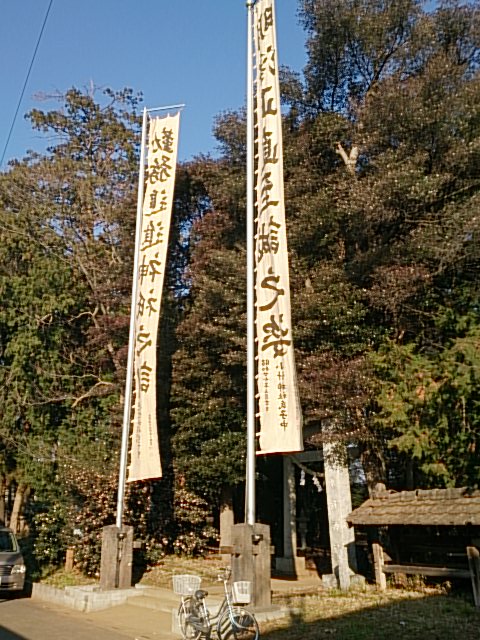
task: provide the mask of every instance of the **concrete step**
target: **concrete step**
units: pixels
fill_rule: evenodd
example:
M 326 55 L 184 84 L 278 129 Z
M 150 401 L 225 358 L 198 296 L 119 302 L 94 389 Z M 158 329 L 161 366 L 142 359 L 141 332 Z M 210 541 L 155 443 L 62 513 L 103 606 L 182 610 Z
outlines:
M 142 607 L 146 609 L 150 609 L 155 610 L 161 612 L 169 613 L 173 610 L 176 610 L 178 607 L 178 602 L 172 602 L 160 599 L 161 598 L 144 595 L 131 597 L 127 600 L 127 604 L 137 607 Z
M 172 611 L 176 611 L 178 609 L 180 602 L 180 597 L 171 590 L 157 587 L 143 586 L 144 585 L 139 586 L 137 585 L 135 589 L 135 595 L 128 600 L 128 603 L 136 607 L 154 610 L 171 614 Z
M 127 599 L 127 604 L 138 609 L 142 608 L 156 612 L 160 615 L 168 614 L 170 617 L 170 629 L 173 634 L 177 636 L 181 635 L 178 618 L 178 609 L 181 601 L 181 597 L 169 590 L 155 587 L 139 586 L 136 587 L 137 594 Z M 207 596 L 207 605 L 212 616 L 216 614 L 221 603 L 221 598 L 216 593 L 213 597 Z
M 176 594 L 170 589 L 160 587 L 156 587 L 147 585 L 136 585 L 134 590 L 142 595 L 147 595 L 150 597 L 154 597 L 159 598 L 165 600 L 180 602 L 180 596 Z
M 178 610 L 181 600 L 180 596 L 169 590 L 157 587 L 145 587 L 141 586 L 135 588 L 136 594 L 128 599 L 128 603 L 135 606 L 162 611 L 167 611 Z M 207 596 L 207 605 L 211 611 L 216 611 L 221 601 L 219 597 L 215 595 L 214 597 Z

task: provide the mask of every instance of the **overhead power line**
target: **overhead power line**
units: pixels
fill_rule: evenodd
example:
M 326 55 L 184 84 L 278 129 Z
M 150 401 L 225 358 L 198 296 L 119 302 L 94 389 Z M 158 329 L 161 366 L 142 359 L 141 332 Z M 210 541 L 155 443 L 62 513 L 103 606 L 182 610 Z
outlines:
M 2 167 L 15 124 L 31 73 L 42 38 L 53 2 L 53 0 L 50 0 L 43 22 L 37 41 L 29 67 L 17 105 L 16 109 L 10 128 L 0 162 L 0 168 Z

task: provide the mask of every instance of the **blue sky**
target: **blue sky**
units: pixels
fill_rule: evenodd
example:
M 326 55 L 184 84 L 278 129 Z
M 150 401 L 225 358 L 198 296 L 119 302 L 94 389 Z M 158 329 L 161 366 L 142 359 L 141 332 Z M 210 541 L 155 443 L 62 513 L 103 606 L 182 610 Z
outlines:
M 49 17 L 30 77 L 5 159 L 22 158 L 28 149 L 41 150 L 44 145 L 40 133 L 32 131 L 23 116 L 32 106 L 46 110 L 55 107 L 55 101 L 37 98 L 38 94 L 51 95 L 75 86 L 81 89 L 90 85 L 120 89 L 127 86 L 144 93 L 144 104 L 148 108 L 180 103 L 187 104 L 182 116 L 179 154 L 181 161 L 200 153 L 215 152 L 215 142 L 211 134 L 214 117 L 222 111 L 243 106 L 245 99 L 246 14 L 245 0 L 112 0 L 54 0 Z M 0 157 L 3 150 L 47 8 L 50 0 L 8 0 L 2 3 L 0 26 Z M 301 72 L 305 63 L 305 38 L 297 17 L 297 0 L 276 0 L 279 62 Z

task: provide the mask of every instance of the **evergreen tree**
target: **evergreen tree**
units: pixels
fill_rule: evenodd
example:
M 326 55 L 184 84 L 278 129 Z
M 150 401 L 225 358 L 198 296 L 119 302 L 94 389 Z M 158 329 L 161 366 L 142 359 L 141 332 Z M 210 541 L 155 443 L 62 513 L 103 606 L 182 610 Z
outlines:
M 61 532 L 56 556 L 72 541 L 74 528 L 82 532 L 84 543 L 92 536 L 99 541 L 101 524 L 112 522 L 118 466 L 132 270 L 139 130 L 138 99 L 128 90 L 116 93 L 107 90 L 101 103 L 92 95 L 73 89 L 64 94 L 60 109 L 46 112 L 35 110 L 29 116 L 35 128 L 53 136 L 54 144 L 45 155 L 30 154 L 23 162 L 15 162 L 0 180 L 0 201 L 2 205 L 2 301 L 0 319 L 2 341 L 0 374 L 3 412 L 0 420 L 7 481 L 17 484 L 17 496 L 27 495 L 23 488 L 34 490 L 35 500 L 30 506 L 32 532 L 48 523 Z M 53 558 L 39 548 L 38 553 L 42 560 Z M 82 490 L 87 480 L 90 496 Z
M 223 486 L 234 486 L 243 480 L 245 461 L 245 339 L 246 311 L 245 307 L 244 190 L 243 164 L 245 157 L 244 141 L 237 133 L 244 130 L 242 116 L 228 114 L 217 121 L 217 134 L 226 156 L 218 162 L 201 157 L 189 167 L 190 172 L 203 184 L 207 197 L 202 204 L 202 215 L 192 228 L 188 284 L 188 298 L 184 317 L 177 330 L 178 349 L 174 357 L 172 400 L 172 419 L 175 432 L 174 439 L 175 462 L 178 473 L 189 489 L 218 505 Z
M 445 2 L 435 12 L 423 12 L 417 2 L 372 3 L 320 2 L 303 4 L 304 23 L 309 31 L 310 60 L 307 69 L 306 114 L 316 113 L 316 123 L 330 110 L 345 118 L 346 129 L 336 148 L 345 166 L 321 192 L 327 198 L 331 219 L 341 222 L 334 236 L 343 248 L 340 268 L 368 311 L 365 320 L 370 326 L 372 340 L 362 359 L 361 418 L 366 429 L 366 455 L 391 439 L 390 447 L 421 459 L 423 472 L 428 468 L 428 482 L 456 481 L 452 455 L 448 463 L 426 447 L 422 458 L 406 423 L 396 424 L 397 412 L 387 406 L 391 379 L 406 374 L 396 349 L 405 349 L 407 353 L 428 354 L 429 369 L 436 362 L 438 379 L 443 379 L 442 368 L 457 339 L 465 340 L 460 325 L 476 326 L 472 312 L 478 298 L 477 200 L 478 180 L 475 174 L 478 127 L 478 93 L 479 11 L 475 5 Z M 333 78 L 320 53 L 326 47 L 335 52 L 338 72 Z M 341 48 L 330 36 L 328 16 L 334 12 L 336 22 L 344 27 L 340 31 Z M 388 365 L 372 371 L 370 365 L 379 349 Z M 467 465 L 470 473 L 458 473 L 458 482 L 476 481 L 474 467 Z M 446 417 L 454 405 L 452 396 L 439 413 Z M 451 315 L 464 319 L 447 327 L 444 318 Z M 391 436 L 401 428 L 407 437 L 399 440 Z M 434 436 L 436 427 L 431 423 L 421 425 Z M 450 433 L 450 449 L 455 450 L 454 428 Z M 464 446 L 458 433 L 459 456 Z M 415 391 L 408 401 L 416 404 Z M 320 94 L 317 102 L 311 97 Z
M 406 374 L 396 349 L 429 354 L 428 367 L 438 366 L 438 379 L 453 378 L 453 355 L 476 330 L 477 270 L 477 237 L 478 35 L 478 11 L 475 5 L 446 2 L 430 13 L 414 0 L 402 0 L 386 3 L 319 0 L 302 1 L 300 15 L 307 32 L 308 61 L 304 81 L 284 69 L 283 90 L 288 109 L 284 122 L 287 229 L 290 254 L 294 339 L 307 441 L 316 446 L 322 441 L 321 424 L 328 418 L 329 437 L 359 443 L 370 485 L 387 477 L 405 487 L 404 468 L 413 451 L 407 421 L 397 424 L 394 411 L 386 403 L 393 380 Z M 228 113 L 217 122 L 221 159 L 199 158 L 195 171 L 202 175 L 212 209 L 195 228 L 191 267 L 191 289 L 174 370 L 176 445 L 184 474 L 198 492 L 219 494 L 221 481 L 241 481 L 240 471 L 223 452 L 231 450 L 232 426 L 238 440 L 236 460 L 241 460 L 244 386 L 243 326 L 244 200 L 244 114 Z M 475 481 L 476 467 L 468 462 L 461 473 L 452 463 L 456 444 L 475 450 L 475 427 L 471 427 L 467 446 L 451 427 L 449 462 L 434 460 L 441 450 L 425 449 L 418 481 L 433 483 Z M 424 426 L 435 440 L 447 415 L 465 403 L 450 385 L 443 404 Z M 464 320 L 447 325 L 444 319 L 451 316 Z M 469 330 L 458 331 L 468 315 Z M 465 397 L 475 388 L 475 375 Z

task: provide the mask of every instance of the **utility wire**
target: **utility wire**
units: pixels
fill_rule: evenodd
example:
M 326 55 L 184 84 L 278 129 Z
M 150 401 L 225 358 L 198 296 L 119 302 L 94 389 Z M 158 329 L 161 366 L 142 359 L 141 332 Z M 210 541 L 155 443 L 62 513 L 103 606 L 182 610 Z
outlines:
M 12 122 L 7 138 L 0 162 L 0 168 L 2 167 L 15 124 L 31 73 L 43 34 L 53 2 L 53 0 L 50 0 L 38 38 L 26 77 L 20 96 Z

